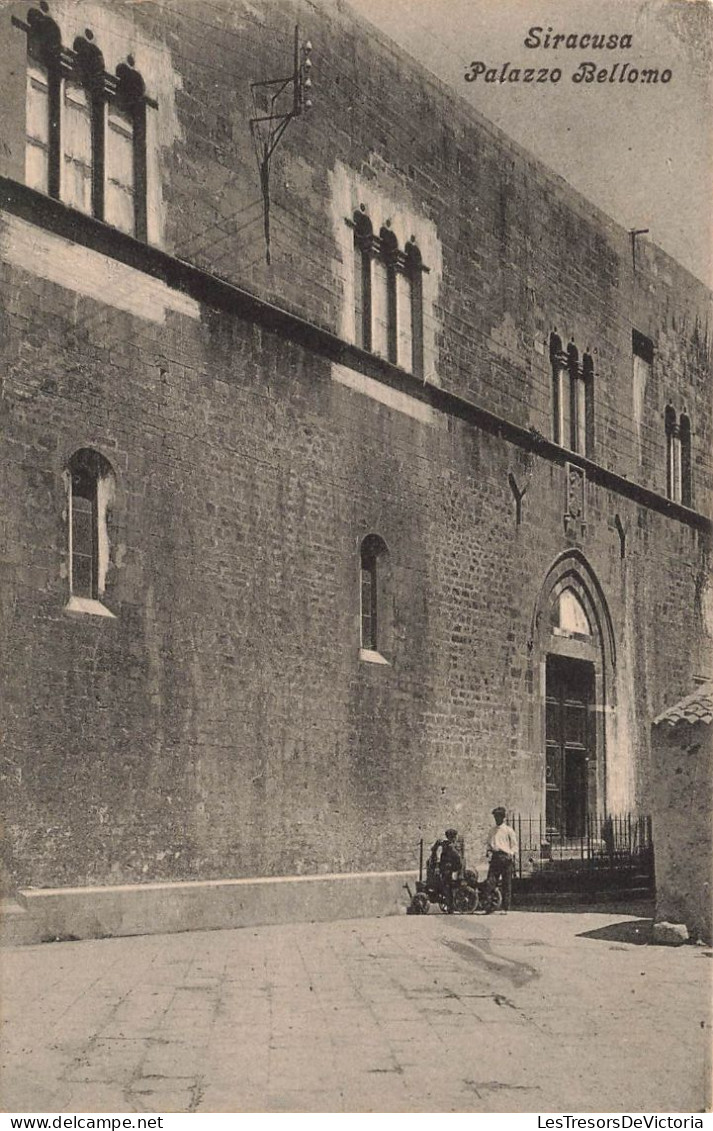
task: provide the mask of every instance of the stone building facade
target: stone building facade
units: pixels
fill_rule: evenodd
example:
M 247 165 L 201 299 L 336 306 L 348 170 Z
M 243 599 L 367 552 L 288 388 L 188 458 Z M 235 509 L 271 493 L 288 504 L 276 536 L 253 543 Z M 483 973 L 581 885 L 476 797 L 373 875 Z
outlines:
M 713 683 L 700 685 L 692 694 L 670 707 L 654 720 L 652 727 L 652 810 L 656 876 L 656 924 L 684 926 L 686 930 L 672 934 L 712 943 L 713 937 L 713 903 L 711 899 L 711 886 L 713 879 Z
M 266 264 L 261 190 L 248 120 L 267 108 L 257 83 L 293 72 L 295 4 L 216 0 L 200 11 L 189 1 L 45 0 L 2 5 L 4 112 L 0 129 L 0 262 L 2 273 L 0 645 L 5 865 L 18 886 L 52 887 L 409 868 L 418 838 L 454 822 L 469 837 L 480 838 L 494 803 L 545 816 L 553 835 L 576 835 L 589 813 L 649 811 L 650 719 L 706 672 L 711 448 L 710 294 L 654 244 L 639 239 L 633 265 L 630 236 L 339 3 L 298 2 L 300 83 L 305 38 L 311 41 L 312 110 L 291 121 L 270 164 L 271 264 Z

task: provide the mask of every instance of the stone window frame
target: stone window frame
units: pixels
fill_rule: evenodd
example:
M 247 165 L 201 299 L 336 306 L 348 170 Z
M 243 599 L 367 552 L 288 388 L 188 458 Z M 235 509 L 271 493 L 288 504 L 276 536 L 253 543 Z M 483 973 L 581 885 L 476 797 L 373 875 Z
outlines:
M 422 275 L 427 270 L 414 236 L 409 239 L 402 250 L 388 220 L 381 226 L 377 236 L 365 206 L 361 206 L 347 222 L 354 232 L 355 321 L 355 343 L 366 351 L 374 353 L 420 377 L 424 371 L 423 294 Z M 384 311 L 385 327 L 383 349 L 376 348 L 375 317 L 378 311 L 375 272 L 376 264 L 384 271 L 384 293 L 381 307 Z M 410 346 L 403 344 L 406 339 L 403 329 L 405 322 L 400 313 L 404 294 L 407 302 Z
M 362 661 L 385 665 L 390 662 L 383 656 L 383 639 L 385 635 L 383 620 L 384 607 L 383 576 L 389 552 L 386 543 L 378 534 L 370 533 L 361 539 L 359 550 L 359 644 L 359 657 Z
M 555 329 L 550 335 L 549 349 L 552 374 L 553 439 L 559 446 L 590 459 L 594 458 L 594 396 L 595 382 L 594 361 L 590 351 L 585 351 L 580 361 L 578 349 L 572 338 L 565 349 L 558 333 Z
M 115 615 L 105 606 L 106 582 L 111 552 L 108 520 L 114 501 L 116 486 L 116 477 L 110 461 L 94 448 L 82 447 L 74 450 L 65 464 L 67 574 L 69 594 L 65 611 L 92 614 L 111 618 Z M 80 554 L 75 544 L 80 513 L 86 516 L 88 550 Z M 88 558 L 88 580 L 79 580 L 79 558 Z
M 685 410 L 679 416 L 670 402 L 664 410 L 664 426 L 666 438 L 666 491 L 668 499 L 687 507 L 692 507 L 691 418 Z
M 42 0 L 39 7 L 30 9 L 25 22 L 13 16 L 13 23 L 27 34 L 28 107 L 34 71 L 41 70 L 46 77 L 47 93 L 47 141 L 26 134 L 26 151 L 39 147 L 47 152 L 46 185 L 37 189 L 142 241 L 147 241 L 147 197 L 146 110 L 148 106 L 157 108 L 157 102 L 146 95 L 144 80 L 134 67 L 132 55 L 118 65 L 113 76 L 104 69 L 104 60 L 90 29 L 75 39 L 72 49 L 63 46 L 60 29 L 49 14 L 49 5 Z M 66 93 L 70 82 L 86 92 L 91 132 L 90 157 L 91 203 L 86 209 L 68 201 L 65 161 L 72 159 L 65 152 Z M 127 137 L 130 129 L 132 168 L 122 187 L 126 194 L 130 179 L 133 202 L 133 221 L 129 226 L 120 222 L 107 206 L 107 188 L 108 174 L 107 147 L 111 146 L 113 133 Z M 115 130 L 110 124 L 110 110 L 127 124 L 123 131 Z M 29 161 L 25 179 L 29 182 Z

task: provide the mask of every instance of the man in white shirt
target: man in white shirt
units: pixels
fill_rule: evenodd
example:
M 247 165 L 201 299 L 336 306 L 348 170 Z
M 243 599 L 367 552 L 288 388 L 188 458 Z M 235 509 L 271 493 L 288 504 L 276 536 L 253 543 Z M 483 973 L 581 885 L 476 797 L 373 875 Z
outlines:
M 487 852 L 490 857 L 489 873 L 486 882 L 488 894 L 492 893 L 499 881 L 502 893 L 502 912 L 508 912 L 511 903 L 512 881 L 515 860 L 518 850 L 518 843 L 514 829 L 505 823 L 506 810 L 502 807 L 496 807 L 492 812 L 496 824 L 490 831 L 487 841 Z M 486 909 L 486 913 L 491 913 L 494 909 L 490 904 Z

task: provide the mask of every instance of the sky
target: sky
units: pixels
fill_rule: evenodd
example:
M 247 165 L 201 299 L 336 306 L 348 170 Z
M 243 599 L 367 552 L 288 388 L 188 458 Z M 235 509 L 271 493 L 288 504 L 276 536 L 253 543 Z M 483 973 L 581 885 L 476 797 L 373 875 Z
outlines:
M 713 0 L 536 0 L 349 0 L 351 5 L 510 136 L 558 172 L 569 183 L 626 228 L 649 229 L 648 237 L 713 288 Z M 631 49 L 527 48 L 523 43 L 532 26 L 554 33 L 632 35 Z M 669 83 L 574 83 L 571 78 L 582 61 L 591 61 L 600 68 L 628 62 L 630 67 L 671 70 Z M 473 61 L 481 61 L 488 67 L 560 67 L 563 76 L 558 83 L 484 83 L 482 74 L 474 83 L 463 79 Z

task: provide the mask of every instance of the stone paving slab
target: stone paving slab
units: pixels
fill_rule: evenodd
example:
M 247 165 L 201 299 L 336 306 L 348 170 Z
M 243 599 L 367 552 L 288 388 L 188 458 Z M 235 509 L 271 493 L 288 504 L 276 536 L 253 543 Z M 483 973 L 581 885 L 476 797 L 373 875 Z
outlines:
M 521 912 L 489 917 L 397 917 L 51 944 L 4 950 L 2 957 L 2 1102 L 5 1112 L 446 1112 L 561 1111 L 698 1112 L 709 1107 L 712 953 L 706 948 L 646 946 L 651 925 L 642 918 L 611 912 Z

